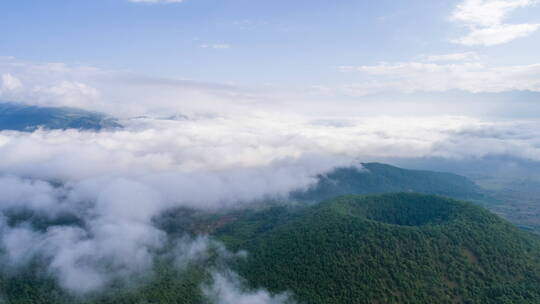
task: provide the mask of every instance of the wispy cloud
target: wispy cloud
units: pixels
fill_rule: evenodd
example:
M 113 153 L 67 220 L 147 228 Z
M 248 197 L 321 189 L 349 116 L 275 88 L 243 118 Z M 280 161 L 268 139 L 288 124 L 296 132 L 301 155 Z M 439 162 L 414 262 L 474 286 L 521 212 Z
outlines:
M 217 103 L 233 100 L 237 100 L 236 105 L 250 98 L 250 91 L 230 84 L 215 83 L 184 79 L 148 76 L 127 71 L 109 70 L 94 67 L 71 65 L 60 63 L 37 63 L 22 61 L 15 58 L 0 58 L 0 100 L 15 101 L 43 106 L 68 106 L 107 112 L 114 115 L 125 116 L 132 116 L 145 115 L 151 113 L 155 114 L 199 111 L 203 112 L 209 109 L 215 109 Z M 229 110 L 235 107 L 229 105 Z
M 540 24 L 534 23 L 508 24 L 504 22 L 505 18 L 515 9 L 532 6 L 538 2 L 534 0 L 463 0 L 457 7 L 450 19 L 461 24 L 468 28 L 469 33 L 462 37 L 452 40 L 452 42 L 469 46 L 477 46 L 475 45 L 490 46 L 507 43 L 521 37 L 528 36 L 540 28 Z
M 215 272 L 212 276 L 212 285 L 203 287 L 203 292 L 214 304 L 283 304 L 287 303 L 292 304 L 296 302 L 291 299 L 289 294 L 286 293 L 274 295 L 270 294 L 267 290 L 262 289 L 251 291 L 246 291 L 238 275 L 230 271 L 223 273 Z
M 349 66 L 341 67 L 341 71 L 348 72 L 352 71 L 361 73 L 369 80 L 356 86 L 356 90 L 360 93 L 364 90 L 367 94 L 375 91 L 394 90 L 408 93 L 421 91 L 426 92 L 442 92 L 455 89 L 476 93 L 485 92 L 496 93 L 519 90 L 524 90 L 540 92 L 540 64 L 508 66 L 488 66 L 477 62 L 445 64 L 418 62 L 406 62 L 393 64 L 386 63 L 370 66 Z
M 461 53 L 454 53 L 448 54 L 432 55 L 426 56 L 424 57 L 426 61 L 431 62 L 440 62 L 461 61 L 475 61 L 479 59 L 479 55 L 475 52 L 465 52 Z
M 199 46 L 202 48 L 219 49 L 227 49 L 231 48 L 231 45 L 227 44 L 203 44 Z

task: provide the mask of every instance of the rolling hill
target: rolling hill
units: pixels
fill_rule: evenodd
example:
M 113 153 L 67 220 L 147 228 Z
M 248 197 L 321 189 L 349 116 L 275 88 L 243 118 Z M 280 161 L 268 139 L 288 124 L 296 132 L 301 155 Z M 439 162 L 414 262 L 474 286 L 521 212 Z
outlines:
M 308 208 L 276 217 L 277 210 L 269 210 L 238 221 L 221 228 L 216 235 L 235 248 L 245 248 L 250 254 L 246 262 L 238 263 L 237 268 L 254 287 L 264 286 L 275 292 L 289 290 L 297 296 L 301 303 L 538 303 L 540 299 L 540 242 L 536 237 L 522 231 L 487 211 L 472 204 L 436 196 L 406 193 L 369 196 L 345 196 Z

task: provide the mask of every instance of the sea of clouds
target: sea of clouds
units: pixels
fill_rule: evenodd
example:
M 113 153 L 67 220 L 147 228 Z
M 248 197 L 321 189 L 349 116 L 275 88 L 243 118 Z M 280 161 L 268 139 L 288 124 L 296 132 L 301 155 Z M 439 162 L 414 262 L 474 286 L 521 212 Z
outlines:
M 120 117 L 124 128 L 111 131 L 48 130 L 40 129 L 32 133 L 8 131 L 0 131 L 0 245 L 3 249 L 2 264 L 14 272 L 24 267 L 36 256 L 46 257 L 48 273 L 55 276 L 63 288 L 78 295 L 100 291 L 114 280 L 130 278 L 151 271 L 155 254 L 167 244 L 167 233 L 155 225 L 154 219 L 169 210 L 181 207 L 210 211 L 249 207 L 267 199 L 285 200 L 291 191 L 306 189 L 315 183 L 318 175 L 342 166 L 360 166 L 361 161 L 404 159 L 439 159 L 472 161 L 501 156 L 540 162 L 540 126 L 537 121 L 492 119 L 461 115 L 410 115 L 421 108 L 414 103 L 392 107 L 400 115 L 381 116 L 366 108 L 390 107 L 394 103 L 335 103 L 318 100 L 287 103 L 283 96 L 266 89 L 241 88 L 237 86 L 147 77 L 128 72 L 108 71 L 91 67 L 73 67 L 58 63 L 38 64 L 23 62 L 11 57 L 0 57 L 0 99 L 46 106 L 70 106 L 102 111 Z M 213 272 L 213 284 L 201 286 L 203 293 L 218 303 L 283 303 L 291 299 L 287 294 L 273 295 L 264 290 L 248 290 L 239 276 L 227 270 Z M 219 246 L 209 237 L 177 239 L 178 267 L 203 256 L 209 248 Z M 66 217 L 74 220 L 40 229 L 27 221 L 13 223 L 9 217 L 18 213 L 29 213 L 52 222 Z M 225 257 L 238 254 L 223 250 L 219 253 Z M 463 104 L 456 105 L 445 103 L 446 107 L 465 108 Z M 322 115 L 329 109 L 333 115 Z
M 164 246 L 167 234 L 154 225 L 153 219 L 169 209 L 185 207 L 209 211 L 248 206 L 264 199 L 285 199 L 291 191 L 307 188 L 316 182 L 316 176 L 341 166 L 359 165 L 359 160 L 399 157 L 404 158 L 438 157 L 451 158 L 481 158 L 491 155 L 510 155 L 540 161 L 539 129 L 532 122 L 496 123 L 461 117 L 408 118 L 302 119 L 292 116 L 255 116 L 249 117 L 221 116 L 174 120 L 142 118 L 123 121 L 125 128 L 120 130 L 95 132 L 72 130 L 41 130 L 31 133 L 5 131 L 0 133 L 0 220 L 0 243 L 4 249 L 7 264 L 14 268 L 23 266 L 36 255 L 46 256 L 49 261 L 48 271 L 56 276 L 63 287 L 77 293 L 93 292 L 106 286 L 112 280 L 151 270 L 154 253 Z M 77 224 L 52 226 L 40 230 L 25 222 L 10 225 L 5 215 L 22 210 L 50 219 L 70 215 L 78 219 Z M 216 273 L 214 281 L 231 292 L 240 289 L 236 276 Z M 209 240 L 182 240 L 183 252 L 205 249 Z M 284 295 L 276 298 L 264 291 L 252 291 L 266 300 L 260 303 L 275 303 Z M 205 286 L 205 293 L 216 296 L 215 286 Z M 223 298 L 236 299 L 231 294 Z

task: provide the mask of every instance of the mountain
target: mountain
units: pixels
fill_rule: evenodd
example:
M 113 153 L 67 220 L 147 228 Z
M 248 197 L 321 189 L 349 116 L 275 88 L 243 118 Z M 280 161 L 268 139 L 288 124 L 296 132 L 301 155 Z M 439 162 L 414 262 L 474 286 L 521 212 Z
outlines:
M 430 171 L 404 169 L 385 164 L 377 163 L 363 163 L 361 167 L 353 167 L 339 168 L 325 175 L 318 175 L 318 182 L 306 191 L 299 191 L 292 194 L 293 198 L 299 200 L 304 200 L 319 201 L 342 195 L 351 194 L 370 194 L 394 192 L 413 192 L 440 195 L 461 199 L 469 199 L 478 200 L 485 197 L 484 191 L 471 181 L 464 177 L 456 174 Z
M 436 196 L 406 193 L 369 196 L 345 196 L 304 209 L 291 212 L 275 209 L 252 215 L 220 228 L 216 235 L 235 249 L 246 249 L 249 253 L 247 260 L 236 265 L 237 270 L 255 287 L 265 287 L 275 292 L 290 290 L 303 303 L 540 303 L 540 241 L 537 237 L 520 230 L 486 210 L 468 203 Z
M 94 130 L 117 128 L 121 127 L 117 120 L 102 113 L 93 112 L 72 108 L 67 108 L 30 106 L 13 103 L 0 103 L 0 130 L 11 130 L 32 132 L 39 128 L 50 129 L 67 129 Z

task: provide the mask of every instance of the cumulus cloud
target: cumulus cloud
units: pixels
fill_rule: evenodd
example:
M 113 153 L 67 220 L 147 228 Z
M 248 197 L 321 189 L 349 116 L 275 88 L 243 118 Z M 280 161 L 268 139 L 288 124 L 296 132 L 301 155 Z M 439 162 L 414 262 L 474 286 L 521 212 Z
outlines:
M 37 87 L 34 89 L 34 93 L 43 96 L 50 96 L 55 99 L 62 100 L 62 105 L 77 107 L 82 105 L 85 101 L 90 100 L 96 100 L 99 96 L 99 91 L 95 88 L 83 83 L 72 81 L 66 81 L 64 80 L 57 83 L 47 87 Z
M 540 24 L 533 23 L 513 24 L 507 24 L 503 22 L 510 12 L 518 8 L 530 7 L 538 2 L 531 0 L 463 0 L 457 7 L 450 19 L 461 23 L 468 28 L 469 33 L 463 37 L 452 40 L 452 42 L 469 46 L 481 45 L 486 46 L 492 46 L 507 43 L 518 38 L 528 36 L 540 28 Z
M 540 24 L 503 24 L 492 27 L 477 29 L 472 31 L 464 37 L 453 40 L 453 42 L 469 46 L 479 45 L 490 46 L 507 43 L 518 38 L 528 36 L 540 28 Z
M 145 207 L 154 203 L 153 192 L 142 185 L 118 180 L 94 196 L 91 202 L 77 200 L 83 198 L 80 193 L 89 189 L 87 185 L 76 186 L 72 188 L 62 187 L 63 196 L 53 196 L 43 180 L 33 184 L 23 181 L 18 181 L 27 188 L 18 190 L 19 195 L 6 198 L 13 205 L 21 202 L 20 206 L 11 208 L 26 208 L 38 214 L 50 213 L 73 212 L 84 221 L 84 227 L 76 225 L 53 225 L 44 230 L 37 230 L 25 221 L 14 227 L 4 226 L 1 232 L 1 243 L 7 257 L 8 265 L 17 267 L 26 265 L 32 258 L 39 257 L 49 260 L 49 272 L 57 276 L 61 285 L 68 290 L 85 293 L 101 288 L 111 279 L 128 278 L 133 274 L 148 271 L 152 262 L 151 250 L 159 248 L 162 244 L 164 233 L 150 225 L 151 209 Z M 0 186 L 3 191 L 9 191 L 9 186 L 16 182 L 3 180 Z M 42 198 L 45 189 L 50 196 Z M 123 204 L 130 204 L 127 208 L 120 210 Z M 46 201 L 47 209 L 44 210 L 42 200 Z M 127 192 L 119 193 L 126 190 L 126 186 L 130 187 Z M 21 201 L 14 201 L 10 199 L 21 199 Z M 36 204 L 38 208 L 31 208 Z
M 53 186 L 46 182 L 30 179 L 25 179 L 14 176 L 0 176 L 0 187 L 3 191 L 2 197 L 0 199 L 0 211 L 8 211 L 18 209 L 22 209 L 35 210 L 40 212 L 54 214 L 60 212 L 69 210 L 69 206 L 56 205 L 63 193 L 61 190 L 53 187 Z
M 70 67 L 61 63 L 33 64 L 19 61 L 11 57 L 0 57 L 0 72 L 4 72 L 0 88 L 0 99 L 13 101 L 26 102 L 38 105 L 49 106 L 68 106 L 88 108 L 98 108 L 103 106 L 100 96 L 100 91 L 87 82 L 91 78 L 106 74 L 106 72 L 90 67 Z
M 276 174 L 275 169 L 265 172 L 265 168 L 244 171 L 239 174 L 202 172 L 187 174 L 154 175 L 141 177 L 91 178 L 77 182 L 68 180 L 56 186 L 46 182 L 13 177 L 0 178 L 0 189 L 7 194 L 0 203 L 3 211 L 18 209 L 30 210 L 38 214 L 48 214 L 49 218 L 61 217 L 65 212 L 74 214 L 81 219 L 81 224 L 53 224 L 43 231 L 33 227 L 31 220 L 7 225 L 4 217 L 0 217 L 0 242 L 6 263 L 12 268 L 24 267 L 34 258 L 39 257 L 48 261 L 48 272 L 57 277 L 60 285 L 70 291 L 83 294 L 97 291 L 117 280 L 128 281 L 151 273 L 155 253 L 165 247 L 166 233 L 155 227 L 153 219 L 170 208 L 187 206 L 199 209 L 234 207 L 243 200 L 247 202 L 265 197 L 285 194 L 298 187 L 305 187 L 311 183 L 313 177 L 292 172 L 303 168 L 290 163 L 282 168 L 283 172 Z M 191 263 L 198 263 L 211 258 L 208 251 L 212 250 L 222 259 L 246 256 L 243 252 L 229 253 L 223 245 L 204 236 L 194 238 L 185 237 L 176 241 L 174 256 L 176 266 L 180 269 Z M 301 179 L 294 180 L 295 175 Z
M 465 0 L 458 4 L 457 8 L 453 14 L 452 19 L 469 24 L 478 25 L 487 27 L 492 26 L 499 25 L 510 12 L 515 9 L 529 6 L 535 3 L 535 1 L 529 0 Z

